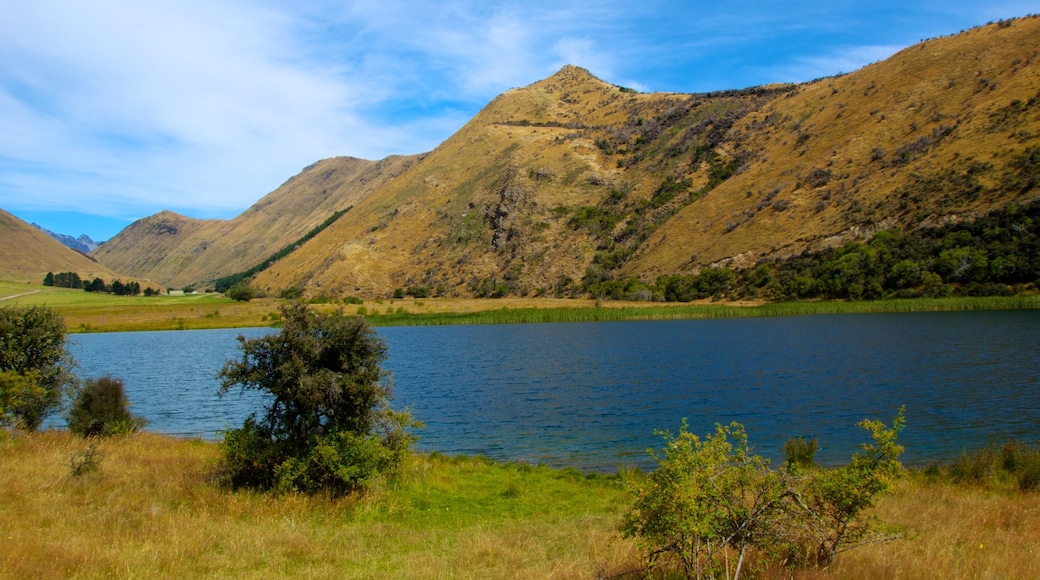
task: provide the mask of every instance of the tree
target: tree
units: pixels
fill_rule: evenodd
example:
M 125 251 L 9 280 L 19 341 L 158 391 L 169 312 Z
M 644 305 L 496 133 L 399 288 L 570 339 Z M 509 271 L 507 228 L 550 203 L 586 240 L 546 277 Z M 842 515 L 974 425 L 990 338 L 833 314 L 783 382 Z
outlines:
M 256 297 L 256 291 L 245 282 L 240 282 L 233 286 L 226 291 L 226 296 L 236 301 L 241 301 L 246 302 Z
M 68 430 L 82 436 L 101 436 L 133 433 L 142 428 L 146 422 L 143 418 L 134 416 L 130 411 L 122 380 L 108 376 L 88 380 L 74 394 L 67 418 Z
M 4 406 L 0 413 L 8 417 L 7 422 L 26 430 L 36 430 L 47 416 L 61 405 L 67 385 L 72 381 L 74 361 L 65 349 L 67 334 L 63 319 L 54 311 L 44 307 L 35 306 L 27 308 L 9 307 L 0 308 L 0 371 L 3 375 L 0 396 Z
M 414 425 L 408 414 L 390 410 L 391 385 L 389 373 L 380 369 L 388 348 L 362 317 L 346 317 L 341 310 L 328 314 L 315 312 L 298 303 L 280 308 L 284 323 L 280 333 L 254 339 L 239 338 L 242 357 L 237 361 L 228 361 L 220 373 L 221 397 L 235 387 L 259 391 L 270 397 L 261 418 L 251 415 L 240 428 L 226 430 L 223 443 L 223 479 L 233 487 L 344 493 L 369 486 L 379 475 L 391 475 L 413 439 L 405 430 Z

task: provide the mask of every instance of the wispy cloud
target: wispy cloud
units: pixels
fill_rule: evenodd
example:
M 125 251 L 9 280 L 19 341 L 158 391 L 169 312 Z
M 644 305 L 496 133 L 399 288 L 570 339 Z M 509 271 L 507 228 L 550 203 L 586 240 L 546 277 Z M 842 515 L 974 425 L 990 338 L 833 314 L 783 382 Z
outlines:
M 1028 11 L 1030 2 L 1015 0 L 922 1 L 911 5 L 883 0 L 864 6 L 815 0 L 800 3 L 749 0 L 713 5 L 666 0 L 622 1 L 533 0 L 417 2 L 402 0 L 303 0 L 291 4 L 273 0 L 186 0 L 65 2 L 58 0 L 0 0 L 0 195 L 0 207 L 71 210 L 120 217 L 139 217 L 167 208 L 198 217 L 231 217 L 314 160 L 340 154 L 376 159 L 392 153 L 416 153 L 434 148 L 499 92 L 540 80 L 565 64 L 581 65 L 608 81 L 645 90 L 693 91 L 731 88 L 778 81 L 799 81 L 856 69 L 924 37 Z

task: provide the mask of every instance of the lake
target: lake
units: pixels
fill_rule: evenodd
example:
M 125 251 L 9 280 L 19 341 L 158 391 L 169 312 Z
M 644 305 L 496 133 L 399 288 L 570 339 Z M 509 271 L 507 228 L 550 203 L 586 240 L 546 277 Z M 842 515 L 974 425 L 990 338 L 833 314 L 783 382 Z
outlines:
M 854 424 L 865 418 L 880 418 L 888 425 L 900 405 L 906 405 L 905 462 L 915 465 L 954 457 L 963 450 L 1010 440 L 1040 442 L 1040 311 L 830 315 L 703 320 L 377 328 L 388 344 L 390 357 L 385 366 L 394 376 L 395 408 L 409 407 L 424 424 L 417 449 L 455 454 L 483 454 L 492 458 L 574 466 L 585 470 L 612 471 L 623 465 L 651 466 L 645 448 L 661 446 L 654 429 L 677 431 L 684 416 L 695 434 L 711 433 L 715 423 L 743 422 L 755 451 L 779 462 L 783 443 L 791 436 L 818 437 L 821 446 L 816 458 L 826 465 L 845 461 L 868 436 Z M 238 357 L 237 335 L 260 336 L 271 328 L 72 335 L 70 350 L 80 365 L 79 377 L 109 374 L 123 379 L 135 413 L 148 418 L 150 431 L 214 439 L 225 426 L 235 426 L 264 403 L 256 393 L 217 395 L 217 374 L 226 360 Z

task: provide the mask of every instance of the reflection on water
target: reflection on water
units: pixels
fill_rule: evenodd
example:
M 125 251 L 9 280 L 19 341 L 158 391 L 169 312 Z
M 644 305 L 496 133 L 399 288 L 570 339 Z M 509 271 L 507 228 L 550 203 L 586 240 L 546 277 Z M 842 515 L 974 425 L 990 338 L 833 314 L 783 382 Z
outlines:
M 1014 438 L 1040 440 L 1040 358 L 1035 347 L 1040 311 L 1006 312 L 845 315 L 713 320 L 392 328 L 378 329 L 391 348 L 387 366 L 395 375 L 396 408 L 408 406 L 425 424 L 418 448 L 611 471 L 621 464 L 648 465 L 645 448 L 659 445 L 654 429 L 676 430 L 685 416 L 693 433 L 708 433 L 717 421 L 745 423 L 755 451 L 777 459 L 784 440 L 793 435 L 818 436 L 821 462 L 840 462 L 855 450 L 866 434 L 854 424 L 867 416 L 889 422 L 901 404 L 907 406 L 906 461 L 918 463 L 956 455 L 960 450 Z M 212 438 L 226 425 L 236 426 L 262 403 L 254 393 L 232 393 L 218 400 L 216 375 L 225 360 L 238 356 L 236 335 L 258 336 L 269 329 L 75 335 L 72 350 L 81 366 L 80 376 L 111 374 L 124 379 L 135 412 L 149 418 L 151 431 Z

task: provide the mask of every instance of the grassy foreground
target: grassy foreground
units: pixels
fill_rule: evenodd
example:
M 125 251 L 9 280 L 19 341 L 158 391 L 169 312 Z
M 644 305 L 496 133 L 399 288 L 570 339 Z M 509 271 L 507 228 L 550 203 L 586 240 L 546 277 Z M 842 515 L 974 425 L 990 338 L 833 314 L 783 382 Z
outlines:
M 616 479 L 536 466 L 492 463 L 483 459 L 415 455 L 401 480 L 364 496 L 340 499 L 227 492 L 213 486 L 207 473 L 217 453 L 216 444 L 147 434 L 100 442 L 96 471 L 74 475 L 69 462 L 82 455 L 88 443 L 63 431 L 11 437 L 0 444 L 0 576 L 33 578 L 198 577 L 262 578 L 288 576 L 354 578 L 617 578 L 642 566 L 635 544 L 616 536 L 616 525 L 630 501 Z M 1040 578 L 1040 495 L 932 482 L 915 473 L 879 505 L 878 516 L 904 529 L 905 539 L 864 547 L 842 555 L 833 568 L 795 573 L 800 578 Z M 791 577 L 791 571 L 756 569 L 752 561 L 752 577 Z
M 453 298 L 368 300 L 361 304 L 320 304 L 315 308 L 330 309 L 341 307 L 349 314 L 363 313 L 374 326 L 414 325 L 488 324 L 720 318 L 853 313 L 1040 309 L 1040 295 L 1014 297 L 930 298 L 845 302 L 834 301 L 769 303 L 700 302 L 687 304 L 542 298 L 469 299 Z M 0 306 L 46 305 L 64 316 L 68 330 L 73 333 L 256 327 L 277 325 L 279 306 L 286 301 L 275 299 L 258 299 L 247 302 L 236 302 L 218 294 L 205 294 L 171 297 L 124 297 L 96 294 L 75 290 L 0 281 Z

